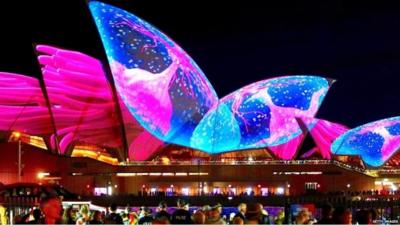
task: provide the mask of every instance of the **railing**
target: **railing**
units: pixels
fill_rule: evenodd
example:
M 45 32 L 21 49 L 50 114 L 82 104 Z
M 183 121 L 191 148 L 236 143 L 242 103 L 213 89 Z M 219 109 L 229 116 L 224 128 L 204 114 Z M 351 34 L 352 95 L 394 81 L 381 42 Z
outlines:
M 366 170 L 360 167 L 355 166 L 348 164 L 335 160 L 244 160 L 246 161 L 240 160 L 229 160 L 209 161 L 205 161 L 197 160 L 199 161 L 192 160 L 194 161 L 172 161 L 167 163 L 160 161 L 139 161 L 124 163 L 120 165 L 125 166 L 152 166 L 156 165 L 163 166 L 172 166 L 170 165 L 178 166 L 183 165 L 181 166 L 186 166 L 190 165 L 194 166 L 205 165 L 335 165 L 344 169 L 354 171 L 368 175 L 371 175 L 367 173 L 366 174 Z
M 231 160 L 205 161 L 207 160 L 201 161 L 202 160 L 197 161 L 193 160 L 194 161 L 172 161 L 167 163 L 160 161 L 137 161 L 133 162 L 123 163 L 121 165 L 129 166 L 133 166 L 138 165 L 136 166 L 151 165 L 299 165 L 303 164 L 316 165 L 322 165 L 331 164 L 336 160 Z

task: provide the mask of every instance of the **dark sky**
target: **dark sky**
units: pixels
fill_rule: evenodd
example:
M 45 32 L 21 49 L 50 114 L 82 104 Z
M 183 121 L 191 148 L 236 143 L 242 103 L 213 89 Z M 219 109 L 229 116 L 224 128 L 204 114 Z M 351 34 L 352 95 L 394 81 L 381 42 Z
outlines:
M 258 1 L 229 2 L 217 7 L 215 1 L 175 1 L 126 0 L 124 1 L 105 1 L 130 11 L 159 28 L 185 49 L 204 71 L 220 97 L 248 84 L 259 80 L 281 75 L 295 74 L 320 75 L 336 79 L 318 114 L 318 117 L 345 124 L 352 127 L 383 118 L 400 115 L 400 88 L 400 17 L 399 6 L 388 1 L 369 3 L 365 1 L 277 1 L 263 5 Z M 68 0 L 46 1 L 26 1 L 29 5 L 20 1 L 1 6 L 0 21 L 0 70 L 38 76 L 39 72 L 32 49 L 32 42 L 51 44 L 84 52 L 103 60 L 105 59 L 102 45 L 84 0 Z

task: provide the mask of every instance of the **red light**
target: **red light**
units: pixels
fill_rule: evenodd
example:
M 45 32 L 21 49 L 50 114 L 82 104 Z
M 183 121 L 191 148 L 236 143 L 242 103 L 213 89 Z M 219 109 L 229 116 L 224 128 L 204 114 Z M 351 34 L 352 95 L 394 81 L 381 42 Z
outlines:
M 89 183 L 87 186 L 86 184 L 86 188 L 89 189 L 90 187 Z
M 320 188 L 320 184 L 317 184 L 317 188 Z
M 261 185 L 259 184 L 256 186 L 259 188 L 261 188 Z

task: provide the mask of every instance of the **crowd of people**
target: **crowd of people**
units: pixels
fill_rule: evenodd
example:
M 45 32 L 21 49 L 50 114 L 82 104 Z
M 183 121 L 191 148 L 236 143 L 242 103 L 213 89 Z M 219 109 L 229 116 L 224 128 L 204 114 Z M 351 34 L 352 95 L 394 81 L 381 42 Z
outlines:
M 309 210 L 303 209 L 296 213 L 290 221 L 286 219 L 284 210 L 278 212 L 275 217 L 270 216 L 261 203 L 257 203 L 246 204 L 244 203 L 239 204 L 236 212 L 227 216 L 222 214 L 222 206 L 219 204 L 211 205 L 206 205 L 190 212 L 188 202 L 182 199 L 177 200 L 177 208 L 170 215 L 166 202 L 161 201 L 154 213 L 150 207 L 140 207 L 137 212 L 133 212 L 125 211 L 118 213 L 116 204 L 112 204 L 109 208 L 107 213 L 95 210 L 91 211 L 88 205 L 82 205 L 78 211 L 75 210 L 71 207 L 63 209 L 59 198 L 55 197 L 50 197 L 42 200 L 40 207 L 31 211 L 26 215 L 14 217 L 14 224 L 74 224 L 78 225 L 95 224 L 118 224 L 131 225 L 142 224 L 146 225 L 157 224 L 284 224 L 290 222 L 294 224 L 372 224 L 376 219 L 376 213 L 372 210 L 360 210 L 355 213 L 355 219 L 352 211 L 341 207 L 333 208 L 329 203 L 323 206 L 321 212 L 321 217 L 317 221 Z

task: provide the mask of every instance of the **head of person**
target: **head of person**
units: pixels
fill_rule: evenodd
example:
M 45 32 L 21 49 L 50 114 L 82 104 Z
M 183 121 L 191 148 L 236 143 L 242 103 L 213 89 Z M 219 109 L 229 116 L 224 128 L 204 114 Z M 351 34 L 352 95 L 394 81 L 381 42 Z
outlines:
M 220 217 L 220 213 L 217 207 L 212 207 L 209 212 L 208 215 L 209 218 L 212 219 L 216 219 Z
M 40 219 L 41 217 L 42 212 L 41 211 L 41 210 L 37 208 L 33 210 L 32 214 L 34 218 L 36 221 Z
M 110 212 L 116 212 L 117 208 L 117 205 L 114 203 L 112 203 L 109 208 Z
M 332 217 L 333 210 L 333 206 L 331 204 L 327 203 L 325 204 L 321 207 L 321 214 L 322 218 L 329 219 Z
M 167 209 L 167 203 L 165 201 L 161 201 L 158 206 L 158 211 L 166 211 Z
M 153 215 L 152 214 L 152 209 L 148 207 L 144 207 L 143 212 L 144 210 L 144 215 L 147 216 Z
M 61 217 L 62 213 L 62 209 L 61 200 L 56 196 L 49 196 L 51 197 L 46 197 L 41 200 L 41 211 L 43 212 L 44 216 L 47 221 L 58 221 Z
M 89 214 L 89 206 L 87 205 L 82 205 L 80 209 L 80 211 L 79 211 L 82 216 L 88 216 Z
M 222 205 L 219 203 L 218 203 L 212 207 L 214 208 L 214 209 L 218 211 L 219 214 L 223 213 L 222 212 Z
M 333 211 L 332 218 L 332 222 L 336 224 L 352 224 L 352 215 L 351 211 L 343 207 L 338 207 Z
M 66 217 L 71 218 L 75 217 L 75 212 L 72 206 L 70 206 L 65 210 L 64 215 Z
M 245 203 L 240 203 L 238 206 L 238 211 L 242 213 L 243 214 L 247 213 L 246 212 L 247 206 Z
M 186 201 L 182 199 L 178 199 L 177 204 L 178 208 L 188 210 L 189 208 L 189 203 Z
M 194 224 L 204 224 L 206 220 L 206 214 L 201 210 L 197 210 L 193 215 L 193 220 Z
M 365 210 L 359 210 L 356 214 L 356 219 L 359 225 L 360 224 L 372 224 L 373 222 L 373 216 L 371 211 Z
M 310 215 L 309 215 L 308 211 L 304 210 L 301 210 L 296 217 L 295 222 L 296 220 L 296 224 L 307 224 L 310 219 Z
M 251 221 L 259 221 L 260 217 L 261 217 L 261 213 L 260 209 L 258 205 L 253 203 L 254 204 L 251 204 L 247 205 L 247 209 L 245 215 L 246 220 Z
M 100 211 L 96 210 L 93 212 L 93 220 L 100 221 L 104 218 L 102 218 L 102 213 Z
M 240 217 L 236 216 L 238 217 L 234 217 L 232 221 L 232 224 L 236 224 L 243 225 L 244 224 L 244 220 Z

